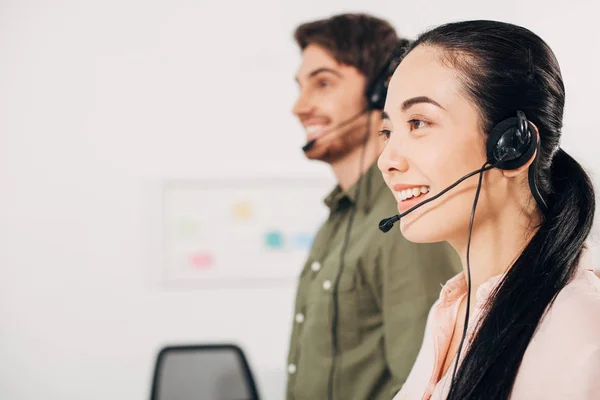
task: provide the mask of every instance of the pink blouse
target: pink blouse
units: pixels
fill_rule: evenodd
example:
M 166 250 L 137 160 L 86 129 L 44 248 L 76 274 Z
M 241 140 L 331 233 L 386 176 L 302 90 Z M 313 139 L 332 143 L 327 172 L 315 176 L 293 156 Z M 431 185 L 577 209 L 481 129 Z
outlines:
M 524 354 L 513 388 L 511 400 L 583 400 L 600 399 L 600 281 L 589 268 L 580 268 L 571 282 L 559 293 L 554 302 L 542 319 Z M 467 288 L 465 274 L 461 273 L 448 281 L 442 289 L 440 297 L 430 311 L 421 350 L 403 387 L 393 400 L 444 400 L 449 392 L 455 360 L 445 374 L 438 380 L 449 345 L 461 300 L 466 296 Z M 466 352 L 466 345 L 481 311 L 482 306 L 495 286 L 500 282 L 502 275 L 492 278 L 478 289 L 472 314 L 469 319 L 468 333 L 461 354 L 461 360 Z

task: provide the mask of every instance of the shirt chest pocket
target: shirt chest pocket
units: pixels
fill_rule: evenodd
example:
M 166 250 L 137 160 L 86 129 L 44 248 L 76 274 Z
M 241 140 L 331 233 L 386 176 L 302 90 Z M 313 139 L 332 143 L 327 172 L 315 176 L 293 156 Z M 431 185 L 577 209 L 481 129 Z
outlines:
M 338 350 L 343 351 L 351 349 L 359 345 L 360 341 L 360 330 L 358 300 L 355 269 L 353 265 L 346 265 L 341 273 L 336 291 L 335 289 L 338 267 L 324 269 L 315 273 L 311 280 L 307 298 L 306 323 L 306 339 L 322 353 L 332 355 L 332 337 L 334 329 L 337 338 Z M 337 303 L 337 324 L 334 320 L 334 315 Z

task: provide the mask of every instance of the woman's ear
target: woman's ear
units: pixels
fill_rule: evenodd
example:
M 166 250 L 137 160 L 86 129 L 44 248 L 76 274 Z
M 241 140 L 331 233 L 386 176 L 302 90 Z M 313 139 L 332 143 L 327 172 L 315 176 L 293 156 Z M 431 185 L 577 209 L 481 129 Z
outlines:
M 527 162 L 522 166 L 518 168 L 510 170 L 503 170 L 503 175 L 508 178 L 513 178 L 528 172 L 528 169 L 533 162 L 537 154 L 537 148 L 533 154 Z M 539 144 L 539 132 L 537 127 L 530 120 L 529 123 L 533 128 L 533 134 L 537 136 L 537 141 Z

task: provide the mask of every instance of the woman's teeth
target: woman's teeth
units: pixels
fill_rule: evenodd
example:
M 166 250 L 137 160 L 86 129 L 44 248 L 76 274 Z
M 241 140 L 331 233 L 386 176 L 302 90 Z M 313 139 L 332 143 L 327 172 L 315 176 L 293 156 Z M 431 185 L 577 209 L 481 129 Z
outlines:
M 423 186 L 419 187 L 416 187 L 408 189 L 400 190 L 402 191 L 397 192 L 397 196 L 400 201 L 403 201 L 411 198 L 420 196 L 422 194 L 428 193 L 430 189 L 429 188 L 428 186 Z

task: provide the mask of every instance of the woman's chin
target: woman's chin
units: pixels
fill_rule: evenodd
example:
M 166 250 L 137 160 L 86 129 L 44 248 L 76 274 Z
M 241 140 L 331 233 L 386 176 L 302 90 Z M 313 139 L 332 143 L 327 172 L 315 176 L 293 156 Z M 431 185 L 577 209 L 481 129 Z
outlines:
M 440 227 L 438 223 L 437 225 L 426 222 L 426 218 L 421 219 L 419 218 L 409 218 L 412 216 L 408 215 L 400 220 L 400 229 L 403 236 L 411 242 L 418 243 L 433 243 L 441 241 L 440 236 Z

